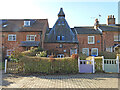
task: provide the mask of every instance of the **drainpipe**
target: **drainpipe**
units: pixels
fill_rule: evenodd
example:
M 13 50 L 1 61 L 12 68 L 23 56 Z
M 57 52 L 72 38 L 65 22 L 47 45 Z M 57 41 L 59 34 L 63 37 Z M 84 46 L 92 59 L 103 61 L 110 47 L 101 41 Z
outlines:
M 43 47 L 42 44 L 42 32 L 40 32 L 40 42 L 39 46 L 42 48 Z
M 101 33 L 101 51 L 103 51 L 103 35 Z

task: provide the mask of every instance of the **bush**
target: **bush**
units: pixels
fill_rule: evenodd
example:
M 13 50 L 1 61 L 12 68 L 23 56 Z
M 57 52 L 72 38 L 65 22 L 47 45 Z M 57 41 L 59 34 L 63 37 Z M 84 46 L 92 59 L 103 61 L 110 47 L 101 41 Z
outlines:
M 87 56 L 86 54 L 81 53 L 79 54 L 80 60 L 86 60 Z
M 77 61 L 78 63 L 77 59 L 67 58 L 54 58 L 54 60 L 50 60 L 50 58 L 42 57 L 33 57 L 26 56 L 22 57 L 20 61 L 23 61 L 25 64 L 25 73 L 36 73 L 51 74 L 59 74 L 74 73 L 78 73 L 78 65 Z
M 78 54 L 72 54 L 72 58 L 74 59 L 78 59 Z
M 116 57 L 116 53 L 114 52 L 109 52 L 103 51 L 105 52 L 99 52 L 99 56 L 104 56 L 105 59 L 115 59 Z
M 38 57 L 46 57 L 47 55 L 46 51 L 43 51 L 38 54 L 35 55 Z

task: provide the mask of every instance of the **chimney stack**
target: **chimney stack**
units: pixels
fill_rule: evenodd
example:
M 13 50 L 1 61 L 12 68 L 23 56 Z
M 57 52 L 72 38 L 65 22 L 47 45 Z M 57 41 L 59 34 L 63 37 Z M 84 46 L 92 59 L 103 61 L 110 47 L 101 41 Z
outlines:
M 95 29 L 97 30 L 99 26 L 99 22 L 98 19 L 95 19 L 94 28 Z
M 109 15 L 107 19 L 107 25 L 115 25 L 115 19 L 114 15 Z

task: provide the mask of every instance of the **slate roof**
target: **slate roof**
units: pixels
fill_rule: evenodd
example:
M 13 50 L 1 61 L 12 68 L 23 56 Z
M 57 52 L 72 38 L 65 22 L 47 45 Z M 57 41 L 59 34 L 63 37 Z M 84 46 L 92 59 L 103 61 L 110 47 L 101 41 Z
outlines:
M 104 25 L 100 25 L 100 27 L 99 28 L 103 31 L 120 31 L 120 26 L 112 26 Z
M 20 46 L 21 46 L 25 47 L 23 46 L 27 47 L 26 46 L 30 47 L 35 46 L 39 46 L 40 41 L 21 41 Z
M 75 33 L 73 31 L 75 30 L 71 30 L 71 29 L 68 24 L 65 18 L 66 17 L 61 16 L 59 17 L 58 18 L 58 19 L 52 29 L 47 33 L 46 34 L 45 38 L 45 42 L 51 42 L 49 43 L 54 42 L 54 43 L 56 42 L 60 42 L 69 43 L 67 42 L 72 43 L 78 43 L 78 41 Z M 64 40 L 57 40 L 57 36 L 64 36 Z
M 94 27 L 74 27 L 75 31 L 76 29 L 77 34 L 100 34 L 102 33 L 98 30 L 95 30 Z
M 12 32 L 19 31 L 41 31 L 46 27 L 47 27 L 48 20 L 46 19 L 30 19 L 31 23 L 29 24 L 32 24 L 28 27 L 25 27 L 24 24 L 25 19 L 9 19 L 6 21 L 7 20 L 2 20 L 3 24 L 2 22 L 3 25 L 8 25 L 6 27 L 2 27 L 2 31 L 4 32 L 5 31 L 14 31 Z

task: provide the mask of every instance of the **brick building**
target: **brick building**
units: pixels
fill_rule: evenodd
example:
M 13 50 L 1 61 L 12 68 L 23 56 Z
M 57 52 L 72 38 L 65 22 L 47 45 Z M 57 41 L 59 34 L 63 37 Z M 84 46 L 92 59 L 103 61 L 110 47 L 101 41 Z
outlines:
M 46 30 L 50 27 L 48 27 L 48 23 L 47 19 L 34 19 L 30 20 L 32 19 L 23 20 L 19 19 L 21 20 L 16 20 L 17 19 L 13 20 L 2 20 L 2 49 L 3 53 L 5 56 L 9 56 L 12 52 L 12 51 L 16 51 L 15 50 L 22 52 L 20 51 L 24 51 L 30 49 L 30 47 L 38 47 L 40 45 L 43 49 L 44 44 L 43 41 L 44 43 L 45 34 Z
M 78 27 L 70 28 L 65 18 L 65 14 L 62 8 L 61 8 L 59 13 L 58 14 L 58 18 L 56 22 L 53 27 L 54 28 L 49 28 L 48 21 L 47 19 L 32 19 L 8 20 L 2 20 L 2 26 L 1 24 L 2 32 L 2 47 L 3 53 L 5 56 L 9 56 L 10 55 L 12 51 L 16 50 L 20 51 L 24 51 L 30 49 L 30 47 L 37 47 L 39 46 L 49 51 L 48 55 L 55 54 L 56 54 L 56 57 L 60 57 L 69 56 L 73 54 L 73 53 L 77 54 L 78 53 L 83 53 L 89 56 L 89 55 L 93 55 L 98 56 L 100 51 L 107 51 L 109 52 L 120 51 L 119 49 L 120 45 L 120 26 L 119 24 L 115 24 L 115 17 L 111 15 L 112 16 L 108 16 L 107 20 L 107 24 L 99 24 L 99 22 L 97 18 L 95 21 L 94 26 L 82 27 Z

